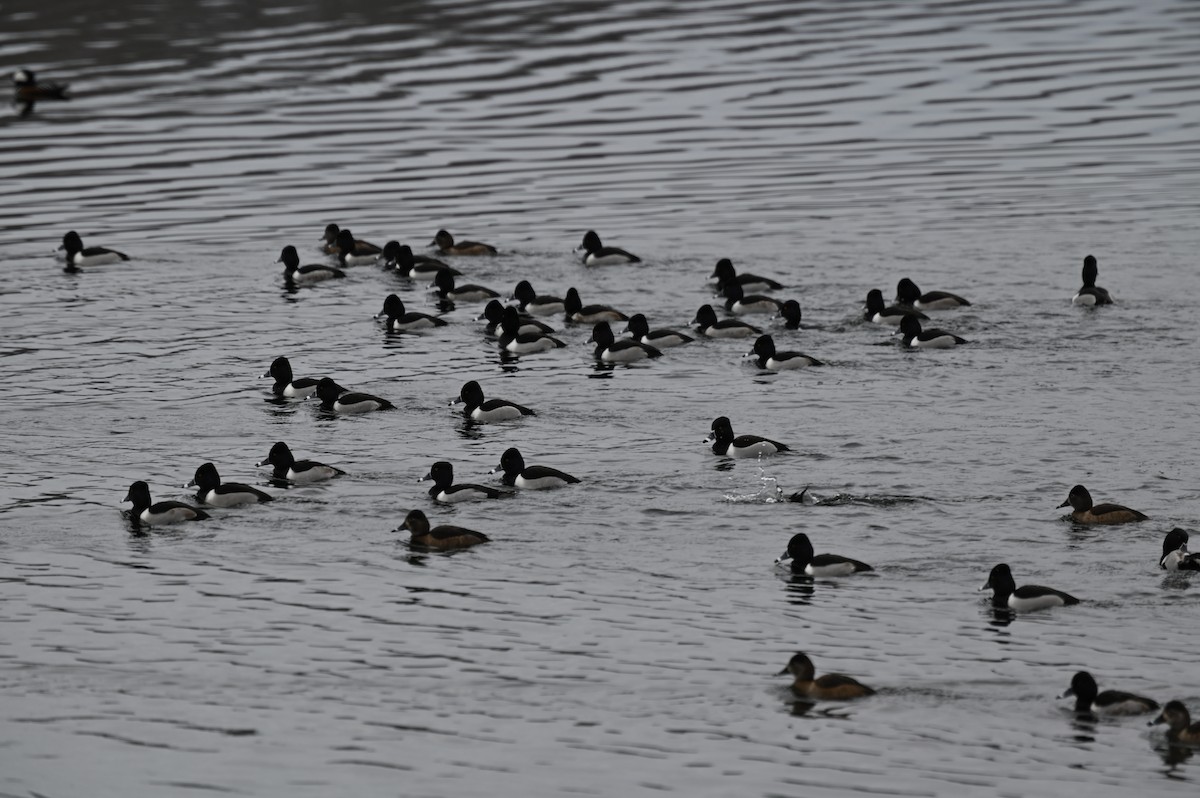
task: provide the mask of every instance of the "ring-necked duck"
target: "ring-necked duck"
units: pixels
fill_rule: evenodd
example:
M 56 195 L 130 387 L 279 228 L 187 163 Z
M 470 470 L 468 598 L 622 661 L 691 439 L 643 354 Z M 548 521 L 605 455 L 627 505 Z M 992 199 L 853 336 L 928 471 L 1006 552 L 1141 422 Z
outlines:
M 478 381 L 470 380 L 461 387 L 459 398 L 451 403 L 453 405 L 464 404 L 463 415 L 475 421 L 485 423 L 509 420 L 536 415 L 532 409 L 503 399 L 486 399 L 483 391 Z
M 1083 485 L 1075 485 L 1070 491 L 1067 500 L 1060 504 L 1057 509 L 1069 506 L 1073 508 L 1070 517 L 1075 523 L 1094 524 L 1116 524 L 1146 520 L 1149 516 L 1127 507 L 1111 503 L 1094 504 L 1089 492 Z
M 441 525 L 431 528 L 425 514 L 420 510 L 411 510 L 398 530 L 406 530 L 411 533 L 410 544 L 418 547 L 442 550 L 462 549 L 490 541 L 489 537 L 477 531 L 454 525 Z
M 812 576 L 843 576 L 855 573 L 874 570 L 871 566 L 860 561 L 834 554 L 827 553 L 816 555 L 808 536 L 803 533 L 798 533 L 791 538 L 784 553 L 776 561 L 776 565 L 787 567 L 794 573 L 802 573 Z
M 921 312 L 911 308 L 894 306 L 886 307 L 881 290 L 877 289 L 868 290 L 864 311 L 864 317 L 867 321 L 878 324 L 886 324 L 898 326 L 905 317 L 914 316 L 919 319 L 927 321 L 929 317 Z
M 153 504 L 147 482 L 143 481 L 133 482 L 122 502 L 133 502 L 130 517 L 136 521 L 152 525 L 172 524 L 192 520 L 203 520 L 210 517 L 206 512 L 190 505 L 176 501 L 162 501 Z
M 1165 723 L 1169 726 L 1167 736 L 1170 741 L 1194 745 L 1200 744 L 1200 722 L 1192 723 L 1187 708 L 1181 701 L 1173 700 L 1167 703 L 1160 714 L 1150 725 Z
M 320 400 L 322 410 L 339 414 L 356 414 L 379 410 L 394 409 L 394 405 L 386 400 L 369 394 L 350 391 L 338 384 L 330 378 L 324 377 L 319 380 L 315 393 Z
M 678 346 L 695 341 L 692 337 L 671 329 L 664 329 L 650 330 L 646 317 L 639 313 L 631 316 L 624 331 L 631 334 L 633 340 L 660 349 Z
M 995 566 L 990 573 L 988 580 L 979 590 L 991 589 L 993 593 L 991 602 L 994 607 L 1006 607 L 1019 612 L 1033 611 L 1058 606 L 1079 604 L 1078 599 L 1064 592 L 1051 588 L 1034 585 L 1025 585 L 1017 587 L 1009 566 L 1003 563 Z
M 73 271 L 75 267 L 87 267 L 115 263 L 129 260 L 129 256 L 121 252 L 103 247 L 84 247 L 81 237 L 72 229 L 64 234 L 62 243 L 58 249 L 65 252 L 65 258 L 68 271 Z
M 1091 712 L 1110 715 L 1130 715 L 1141 714 L 1159 709 L 1159 703 L 1151 699 L 1122 691 L 1110 690 L 1099 692 L 1097 684 L 1091 674 L 1085 671 L 1080 671 L 1075 674 L 1068 689 L 1059 698 L 1076 697 L 1075 711 L 1079 713 Z
M 836 673 L 829 673 L 815 678 L 815 668 L 809 657 L 803 653 L 796 653 L 789 661 L 787 665 L 778 675 L 791 674 L 794 678 L 791 688 L 796 695 L 806 698 L 821 700 L 845 700 L 873 695 L 876 691 L 847 675 Z
M 715 282 L 717 293 L 727 297 L 726 290 L 730 284 L 738 284 L 745 293 L 751 293 L 768 290 L 778 290 L 784 287 L 781 283 L 769 278 L 746 273 L 738 274 L 730 259 L 721 257 L 717 262 L 712 273 L 709 278 L 709 282 Z
M 570 287 L 564 299 L 566 321 L 571 322 L 576 322 L 593 324 L 601 321 L 616 322 L 628 322 L 628 316 L 620 311 L 606 305 L 598 304 L 583 305 L 579 294 L 575 287 Z
M 727 311 L 736 315 L 762 313 L 775 314 L 780 311 L 782 303 L 778 300 L 758 294 L 746 295 L 739 283 L 732 283 L 726 286 L 725 293 L 726 300 L 724 306 Z
M 949 348 L 968 343 L 967 340 L 949 332 L 937 328 L 926 330 L 922 329 L 920 320 L 913 315 L 905 315 L 899 323 L 899 331 L 903 338 L 903 345 L 910 348 L 935 349 Z
M 485 255 L 497 255 L 497 249 L 490 245 L 472 241 L 464 241 L 456 243 L 453 236 L 444 229 L 437 232 L 431 246 L 437 247 L 442 254 L 470 256 Z
M 756 341 L 752 350 L 743 357 L 754 359 L 759 368 L 776 371 L 824 365 L 821 361 L 802 353 L 793 351 L 777 351 L 773 339 L 770 335 L 762 335 Z
M 386 320 L 387 329 L 393 331 L 405 331 L 444 326 L 448 324 L 445 320 L 428 314 L 417 312 L 407 312 L 402 300 L 395 294 L 390 294 L 385 299 L 381 312 L 373 318 Z
M 1170 571 L 1200 571 L 1200 554 L 1187 552 L 1189 533 L 1184 529 L 1177 527 L 1168 532 L 1164 539 L 1162 556 L 1160 560 L 1160 568 Z
M 620 362 L 624 363 L 649 358 L 660 357 L 662 353 L 657 348 L 632 339 L 624 338 L 616 340 L 608 322 L 598 322 L 594 326 L 588 342 L 596 344 L 594 352 L 595 358 L 603 362 Z
M 723 416 L 717 418 L 712 422 L 710 435 L 703 442 L 710 445 L 714 454 L 741 459 L 770 455 L 780 452 L 790 451 L 789 447 L 781 443 L 755 435 L 743 435 L 735 437 L 728 417 Z
M 231 482 L 223 483 L 214 464 L 208 461 L 197 469 L 192 480 L 183 487 L 198 487 L 196 498 L 200 503 L 218 507 L 231 507 L 243 504 L 273 501 L 273 497 L 261 490 L 244 484 Z
M 1072 299 L 1073 305 L 1092 306 L 1112 304 L 1113 300 L 1110 293 L 1105 289 L 1095 285 L 1098 275 L 1098 266 L 1097 259 L 1090 254 L 1085 257 L 1082 272 L 1083 285 Z
M 493 290 L 476 284 L 456 285 L 455 276 L 448 270 L 440 270 L 433 279 L 436 292 L 441 300 L 455 302 L 459 301 L 466 302 L 483 301 L 497 298 L 501 295 Z
M 13 104 L 23 106 L 19 116 L 25 117 L 31 114 L 37 102 L 48 100 L 69 100 L 68 92 L 69 88 L 67 84 L 51 83 L 38 83 L 34 71 L 26 69 L 19 69 L 11 75 L 14 86 L 14 95 Z
M 566 308 L 564 299 L 558 297 L 546 295 L 539 295 L 528 280 L 522 280 L 516 285 L 511 297 L 519 302 L 519 311 L 534 316 L 548 316 L 564 313 Z
M 261 378 L 273 378 L 272 392 L 278 397 L 303 399 L 315 393 L 320 378 L 294 378 L 292 368 L 287 357 L 280 356 L 276 358 L 271 364 L 268 371 L 261 376 Z
M 790 299 L 783 302 L 778 313 L 774 318 L 782 318 L 786 329 L 796 330 L 801 328 L 802 314 L 801 306 L 797 300 Z
M 924 310 L 953 308 L 972 305 L 969 301 L 957 295 L 942 291 L 921 292 L 914 282 L 908 278 L 902 278 L 899 282 L 897 287 L 896 304 L 905 305 Z
M 546 351 L 567 346 L 561 340 L 540 332 L 521 332 L 525 327 L 519 316 L 517 309 L 511 305 L 503 309 L 503 315 L 500 324 L 500 335 L 498 339 L 498 344 L 501 349 L 514 354 L 525 354 Z
M 580 483 L 580 479 L 555 468 L 537 465 L 526 465 L 522 455 L 516 447 L 505 450 L 499 464 L 491 473 L 502 472 L 502 483 L 509 486 L 527 490 L 540 490 L 558 488 L 571 484 Z
M 454 484 L 453 465 L 445 460 L 433 463 L 429 473 L 421 481 L 432 480 L 435 484 L 427 491 L 434 502 L 449 503 L 488 499 L 494 499 L 510 496 L 511 492 L 499 490 L 482 485 L 467 483 Z
M 346 474 L 341 469 L 311 460 L 297 460 L 285 442 L 275 442 L 264 460 L 256 463 L 256 467 L 271 465 L 273 469 L 272 476 L 277 479 L 290 481 L 296 483 L 308 483 L 326 480 Z
M 708 304 L 700 306 L 691 324 L 697 325 L 699 333 L 711 338 L 744 338 L 763 334 L 760 329 L 743 321 L 736 319 L 724 319 L 718 321 L 714 308 Z
M 385 268 L 393 269 L 402 276 L 414 280 L 432 281 L 440 269 L 450 269 L 455 276 L 461 276 L 461 273 L 436 258 L 415 255 L 410 247 L 393 240 L 386 243 L 380 256 Z
M 277 262 L 285 264 L 284 277 L 286 282 L 296 284 L 309 284 L 331 279 L 345 278 L 344 272 L 337 268 L 322 264 L 309 264 L 301 266 L 298 252 L 294 246 L 289 245 L 284 247 Z
M 369 263 L 377 263 L 382 252 L 382 248 L 368 242 L 356 239 L 351 231 L 343 228 L 338 232 L 336 240 L 338 251 L 337 257 L 340 263 L 345 266 L 359 265 Z
M 638 263 L 642 260 L 635 255 L 617 247 L 610 247 L 602 245 L 601 240 L 596 232 L 589 230 L 584 235 L 581 246 L 576 248 L 575 252 L 584 252 L 582 260 L 585 265 L 591 266 L 614 265 L 626 263 Z
M 488 301 L 481 316 L 476 320 L 486 320 L 485 333 L 490 334 L 495 334 L 505 315 L 505 307 L 499 300 L 493 299 Z M 549 325 L 535 319 L 527 314 L 521 314 L 517 312 L 517 317 L 519 324 L 518 332 L 522 334 L 531 334 L 535 333 L 548 334 L 554 332 L 554 328 Z

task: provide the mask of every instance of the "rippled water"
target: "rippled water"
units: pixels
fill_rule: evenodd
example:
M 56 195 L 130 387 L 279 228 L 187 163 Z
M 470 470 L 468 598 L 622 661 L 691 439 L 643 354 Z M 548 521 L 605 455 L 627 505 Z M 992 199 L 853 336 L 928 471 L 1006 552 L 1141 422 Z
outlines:
M 0 437 L 11 466 L 0 478 L 0 794 L 21 795 L 235 793 L 452 795 L 678 793 L 721 795 L 1194 794 L 1197 764 L 1139 718 L 1089 723 L 1056 698 L 1085 667 L 1101 684 L 1200 706 L 1191 633 L 1200 583 L 1155 569 L 1162 537 L 1174 525 L 1197 527 L 1195 326 L 1200 12 L 1190 3 L 858 3 L 410 4 L 385 12 L 358 2 L 246 7 L 221 3 L 105 10 L 84 2 L 6 7 L 5 60 L 72 83 L 76 98 L 0 124 L 0 174 L 8 206 L 1 253 L 0 353 L 10 387 Z M 371 318 L 389 292 L 428 312 L 425 291 L 363 266 L 340 282 L 287 293 L 274 259 L 289 242 L 315 261 L 317 237 L 332 220 L 379 244 L 393 237 L 421 249 L 439 227 L 500 246 L 499 258 L 456 263 L 472 280 L 508 293 L 517 281 L 646 314 L 654 326 L 683 326 L 711 296 L 704 281 L 718 257 L 786 282 L 809 327 L 775 338 L 829 362 L 825 369 L 765 376 L 739 359 L 746 343 L 706 340 L 632 367 L 597 369 L 583 327 L 564 328 L 562 351 L 502 360 L 465 304 L 437 332 L 386 336 Z M 255 467 L 275 440 L 350 473 L 331 484 L 285 490 L 268 506 L 214 512 L 211 521 L 132 535 L 118 502 L 132 480 L 147 479 L 156 499 L 187 497 L 181 486 L 208 459 L 230 480 L 266 483 Z M 936 320 L 973 341 L 961 351 L 909 354 L 858 315 L 864 293 L 906 277 L 975 301 Z M 418 480 L 436 459 L 452 460 L 460 479 L 483 482 L 507 446 L 584 478 L 576 488 L 448 509 L 433 507 Z M 281 353 L 298 369 L 392 398 L 398 412 L 324 419 L 310 403 L 274 404 L 259 374 Z M 795 650 L 879 688 L 879 696 L 851 705 L 794 706 L 780 669 Z M 1086 599 L 1080 606 L 1004 620 L 975 591 L 998 561 L 1010 561 L 1018 580 L 1051 584 Z M 779 577 L 770 563 L 802 529 L 818 546 L 873 562 L 877 574 L 804 584 Z M 494 544 L 450 557 L 412 552 L 394 530 L 410 507 L 491 534 Z M 1076 481 L 1152 516 L 1134 528 L 1076 529 L 1054 509 Z M 791 443 L 797 453 L 759 463 L 716 459 L 701 443 L 714 416 Z M 469 427 L 445 405 L 467 378 L 539 412 L 523 422 Z M 64 275 L 50 253 L 67 229 L 135 256 L 129 264 Z M 569 252 L 587 228 L 644 256 L 644 266 L 584 270 Z M 1069 306 L 1088 251 L 1119 304 L 1092 313 Z M 815 505 L 770 502 L 807 486 Z

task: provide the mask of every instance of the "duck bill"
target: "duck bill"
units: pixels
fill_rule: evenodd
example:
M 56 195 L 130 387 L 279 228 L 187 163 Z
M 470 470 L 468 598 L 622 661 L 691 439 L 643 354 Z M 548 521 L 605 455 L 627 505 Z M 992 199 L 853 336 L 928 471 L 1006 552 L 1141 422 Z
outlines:
M 716 440 L 715 435 L 711 434 L 705 438 L 702 442 L 707 445 L 714 444 Z
M 1070 500 L 1068 500 L 1057 506 L 1056 509 L 1066 508 L 1066 507 L 1070 506 L 1069 501 Z

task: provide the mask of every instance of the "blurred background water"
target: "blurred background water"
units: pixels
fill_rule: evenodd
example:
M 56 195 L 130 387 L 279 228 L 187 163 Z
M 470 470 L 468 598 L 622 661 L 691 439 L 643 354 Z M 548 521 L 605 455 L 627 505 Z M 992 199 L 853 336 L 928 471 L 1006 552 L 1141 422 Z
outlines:
M 1056 698 L 1080 668 L 1107 686 L 1200 705 L 1189 624 L 1199 605 L 1195 582 L 1156 569 L 1164 532 L 1197 523 L 1194 314 L 1200 158 L 1200 10 L 1188 3 L 629 3 L 348 3 L 6 4 L 3 64 L 72 84 L 75 99 L 0 120 L 0 180 L 7 198 L 0 253 L 0 353 L 8 385 L 0 441 L 11 465 L 0 477 L 0 794 L 454 795 L 676 793 L 719 795 L 1194 794 L 1197 765 L 1139 719 L 1089 722 Z M 337 282 L 289 293 L 275 259 L 291 243 L 310 261 L 329 221 L 379 244 L 395 238 L 422 252 L 438 227 L 500 247 L 499 258 L 454 261 L 470 279 L 509 294 L 518 279 L 682 328 L 712 296 L 705 280 L 718 257 L 781 280 L 804 307 L 806 330 L 773 329 L 777 343 L 826 360 L 827 368 L 767 376 L 742 360 L 744 342 L 702 341 L 633 367 L 597 368 L 583 327 L 560 325 L 565 350 L 502 359 L 466 303 L 445 314 L 450 326 L 419 335 L 386 335 L 371 318 L 394 291 L 414 310 L 435 310 L 424 289 L 364 265 Z M 181 486 L 202 461 L 278 495 L 272 505 L 214 512 L 212 520 L 133 535 L 119 503 L 132 480 L 147 479 L 156 499 L 188 498 Z M 934 319 L 972 342 L 951 352 L 907 353 L 860 314 L 864 294 L 905 277 L 974 301 Z M 477 483 L 511 446 L 585 480 L 574 488 L 446 509 L 433 506 L 418 479 L 440 458 Z M 298 370 L 391 398 L 398 412 L 325 419 L 310 403 L 274 404 L 260 374 L 281 354 Z M 798 649 L 881 690 L 857 705 L 797 706 L 777 672 Z M 978 587 L 1001 560 L 1023 581 L 1049 584 L 1084 598 L 1080 606 L 1011 619 L 994 617 Z M 798 530 L 826 549 L 874 563 L 874 575 L 806 583 L 775 574 L 770 564 Z M 450 557 L 412 551 L 394 530 L 411 507 L 492 535 L 493 544 Z M 349 473 L 331 484 L 279 490 L 254 467 L 276 440 Z M 1136 527 L 1076 528 L 1055 509 L 1075 482 L 1152 516 Z M 762 462 L 721 460 L 700 444 L 716 415 L 797 450 Z M 445 405 L 468 378 L 539 413 L 516 423 L 470 426 Z M 130 263 L 65 274 L 52 255 L 66 230 L 132 255 Z M 643 265 L 586 270 L 570 252 L 588 229 L 643 256 Z M 1091 312 L 1070 306 L 1088 252 L 1119 304 Z M 813 505 L 773 501 L 808 486 Z

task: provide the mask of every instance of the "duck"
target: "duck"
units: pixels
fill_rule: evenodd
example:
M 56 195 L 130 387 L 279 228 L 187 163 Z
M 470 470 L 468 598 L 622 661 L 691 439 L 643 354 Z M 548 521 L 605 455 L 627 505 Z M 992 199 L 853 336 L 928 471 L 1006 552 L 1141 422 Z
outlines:
M 434 502 L 447 503 L 457 503 L 476 500 L 495 499 L 511 495 L 511 493 L 482 485 L 467 483 L 454 484 L 453 465 L 446 461 L 438 461 L 433 464 L 429 472 L 421 481 L 432 480 L 435 484 L 427 491 Z
M 565 315 L 567 321 L 592 324 L 599 322 L 628 322 L 628 316 L 620 311 L 607 305 L 595 304 L 583 305 L 579 293 L 575 288 L 571 286 L 568 290 L 564 299 Z
M 824 365 L 821 361 L 802 353 L 793 351 L 777 351 L 772 336 L 768 334 L 764 334 L 757 339 L 751 351 L 743 357 L 753 359 L 759 368 L 775 371 L 787 370 Z
M 440 269 L 449 269 L 454 276 L 459 277 L 462 273 L 435 258 L 415 255 L 409 245 L 403 245 L 393 240 L 386 243 L 379 257 L 385 267 L 395 270 L 402 276 L 413 280 L 426 281 L 432 281 Z
M 476 320 L 486 320 L 485 332 L 490 335 L 495 334 L 505 316 L 505 307 L 497 298 L 488 301 L 482 314 Z M 518 332 L 522 334 L 529 334 L 538 333 L 547 335 L 555 331 L 553 327 L 537 320 L 527 314 L 517 312 L 516 316 L 519 323 Z
M 526 465 L 523 456 L 517 448 L 511 446 L 503 453 L 499 465 L 493 469 L 491 473 L 502 472 L 501 480 L 504 485 L 527 490 L 542 490 L 563 487 L 567 485 L 581 483 L 580 479 L 555 468 L 537 465 Z
M 64 251 L 67 265 L 67 271 L 73 271 L 78 267 L 88 267 L 116 263 L 130 260 L 129 256 L 122 252 L 102 247 L 84 247 L 82 240 L 76 231 L 72 230 L 64 234 L 59 251 Z
M 691 324 L 697 325 L 699 333 L 710 338 L 744 338 L 761 335 L 762 330 L 746 322 L 736 319 L 724 319 L 718 321 L 714 308 L 708 304 L 700 306 Z
M 903 337 L 903 346 L 910 348 L 933 349 L 941 349 L 950 348 L 968 343 L 968 341 L 952 333 L 937 328 L 923 330 L 919 319 L 912 315 L 905 315 L 899 323 L 899 332 Z
M 330 378 L 324 376 L 318 382 L 315 394 L 321 401 L 321 410 L 338 414 L 357 414 L 379 410 L 388 410 L 396 408 L 393 404 L 386 400 L 369 394 L 349 391 Z
M 350 230 L 343 228 L 337 234 L 336 242 L 338 250 L 337 257 L 340 263 L 344 266 L 362 265 L 368 263 L 377 263 L 382 251 L 380 247 L 371 243 L 356 239 Z
M 484 301 L 497 298 L 501 295 L 493 290 L 476 284 L 456 285 L 455 275 L 448 270 L 440 270 L 436 275 L 433 282 L 440 300 L 452 302 L 467 302 Z
M 338 224 L 330 223 L 325 228 L 321 242 L 320 248 L 327 254 L 339 256 L 342 251 L 339 242 L 339 236 L 342 231 Z M 351 234 L 351 239 L 354 245 L 352 249 L 367 252 L 373 249 L 378 250 L 376 246 L 368 242 L 356 239 Z
M 1002 563 L 995 566 L 991 571 L 988 580 L 979 590 L 991 589 L 993 593 L 991 602 L 993 607 L 1002 608 L 1006 607 L 1019 612 L 1033 611 L 1052 607 L 1079 604 L 1078 599 L 1064 592 L 1051 588 L 1034 585 L 1016 586 L 1009 565 Z
M 524 354 L 540 352 L 565 347 L 565 343 L 558 339 L 545 333 L 535 332 L 521 332 L 525 327 L 519 316 L 517 309 L 511 305 L 503 309 L 503 315 L 500 326 L 501 333 L 498 339 L 498 344 L 503 350 L 513 354 Z
M 739 283 L 732 283 L 726 286 L 725 293 L 726 300 L 724 304 L 725 310 L 735 315 L 754 314 L 758 313 L 777 314 L 780 310 L 782 303 L 778 300 L 758 294 L 746 295 Z
M 1090 254 L 1085 257 L 1082 270 L 1083 285 L 1072 299 L 1073 305 L 1088 306 L 1096 306 L 1113 304 L 1113 299 L 1107 290 L 1095 284 L 1098 276 L 1098 263 L 1096 258 Z
M 604 246 L 598 234 L 594 230 L 589 230 L 584 234 L 581 246 L 575 249 L 576 253 L 583 252 L 582 261 L 587 266 L 615 265 L 642 262 L 639 257 L 621 248 Z
M 627 363 L 643 359 L 660 357 L 663 353 L 655 347 L 636 340 L 625 338 L 616 340 L 608 322 L 597 322 L 593 328 L 589 343 L 595 343 L 594 357 L 598 360 L 604 362 L 616 362 Z
M 151 525 L 163 525 L 195 520 L 204 520 L 210 517 L 207 513 L 200 509 L 179 501 L 164 501 L 153 503 L 147 482 L 139 480 L 131 484 L 123 502 L 133 502 L 130 516 L 134 521 Z
M 263 491 L 245 484 L 228 482 L 223 483 L 214 464 L 209 461 L 198 467 L 192 480 L 183 487 L 187 488 L 194 487 L 198 488 L 196 498 L 199 503 L 223 508 L 253 503 L 263 503 L 272 501 L 273 497 Z
M 635 341 L 661 349 L 679 346 L 693 342 L 695 338 L 671 329 L 665 329 L 650 330 L 645 314 L 637 313 L 630 317 L 624 332 L 629 333 Z
M 1170 741 L 1192 745 L 1200 745 L 1200 722 L 1192 723 L 1186 706 L 1180 700 L 1172 700 L 1167 703 L 1158 717 L 1150 725 L 1168 724 L 1167 736 Z
M 428 519 L 421 510 L 415 509 L 408 512 L 403 522 L 397 531 L 404 530 L 411 532 L 410 544 L 417 547 L 441 550 L 450 550 L 463 549 L 480 544 L 490 542 L 490 538 L 485 534 L 463 527 L 452 525 L 441 525 L 431 528 Z
M 1092 712 L 1097 714 L 1114 715 L 1130 715 L 1141 714 L 1159 709 L 1159 703 L 1151 699 L 1122 691 L 1110 690 L 1099 692 L 1097 684 L 1089 672 L 1079 671 L 1073 677 L 1070 686 L 1059 698 L 1076 697 L 1075 712 L 1080 713 Z
M 345 273 L 340 269 L 322 264 L 309 264 L 301 266 L 298 252 L 294 246 L 289 245 L 284 247 L 277 262 L 285 265 L 284 275 L 285 281 L 290 284 L 310 284 L 332 279 L 340 279 L 345 277 Z
M 1069 516 L 1073 522 L 1084 524 L 1117 524 L 1147 520 L 1148 516 L 1140 512 L 1124 506 L 1110 503 L 1094 504 L 1089 491 L 1082 485 L 1075 485 L 1071 489 L 1066 500 L 1055 509 L 1059 509 L 1069 506 L 1073 509 Z
M 455 405 L 464 404 L 463 415 L 471 420 L 483 423 L 498 422 L 536 415 L 535 411 L 522 405 L 502 399 L 485 399 L 483 389 L 476 380 L 465 382 L 460 391 L 459 398 L 450 404 Z
M 713 271 L 709 278 L 709 282 L 715 282 L 717 293 L 723 296 L 727 296 L 726 289 L 731 284 L 739 284 L 743 292 L 752 293 L 771 290 L 781 290 L 784 286 L 776 280 L 747 273 L 738 274 L 730 258 L 722 258 L 717 261 Z
M 529 281 L 521 280 L 515 287 L 511 299 L 517 299 L 519 311 L 532 316 L 549 316 L 564 313 L 566 308 L 564 300 L 558 297 L 537 294 Z
M 903 278 L 898 282 L 896 300 L 897 304 L 923 310 L 948 309 L 972 305 L 969 301 L 962 297 L 948 292 L 941 291 L 921 292 L 914 282 L 908 278 Z
M 280 356 L 272 362 L 267 372 L 260 377 L 274 379 L 272 391 L 277 397 L 293 399 L 303 399 L 315 393 L 319 382 L 319 378 L 295 378 L 288 357 Z
M 734 436 L 729 418 L 721 415 L 711 423 L 711 433 L 703 442 L 710 445 L 714 454 L 741 459 L 771 455 L 781 452 L 791 451 L 789 447 L 779 442 L 755 435 Z
M 847 700 L 873 695 L 876 691 L 852 677 L 838 673 L 830 673 L 815 678 L 815 668 L 810 658 L 805 653 L 796 653 L 778 675 L 791 674 L 794 678 L 791 689 L 799 697 L 818 700 Z
M 33 70 L 25 69 L 19 69 L 11 75 L 14 86 L 14 93 L 13 104 L 22 106 L 20 113 L 20 117 L 27 117 L 32 113 L 37 102 L 51 100 L 70 100 L 68 84 L 56 83 L 39 83 Z
M 877 324 L 900 325 L 903 319 L 909 316 L 913 316 L 922 321 L 928 321 L 930 317 L 912 308 L 895 306 L 885 307 L 881 289 L 870 289 L 867 294 L 864 310 L 864 317 L 866 321 Z
M 255 465 L 261 467 L 269 465 L 273 467 L 272 475 L 275 479 L 298 483 L 309 483 L 328 480 L 346 474 L 341 469 L 311 460 L 297 460 L 286 443 L 279 441 L 272 446 L 266 458 Z
M 443 229 L 436 233 L 431 245 L 437 247 L 442 254 L 449 255 L 472 256 L 497 255 L 497 249 L 489 244 L 471 241 L 464 241 L 456 243 L 454 237 L 447 231 Z
M 373 318 L 386 320 L 386 326 L 389 331 L 407 331 L 437 327 L 447 326 L 448 322 L 438 317 L 418 312 L 406 312 L 404 304 L 398 295 L 390 294 L 385 299 L 382 310 Z
M 1189 533 L 1181 528 L 1175 527 L 1165 536 L 1163 544 L 1163 552 L 1160 562 L 1160 568 L 1169 571 L 1200 571 L 1200 554 L 1187 552 Z
M 783 302 L 780 306 L 779 311 L 774 318 L 780 318 L 784 320 L 784 329 L 796 330 L 801 328 L 802 314 L 801 306 L 797 300 L 790 299 Z
M 796 533 L 789 541 L 785 552 L 776 561 L 777 566 L 788 567 L 795 574 L 803 573 L 809 576 L 845 576 L 855 573 L 873 571 L 873 567 L 860 561 L 834 554 L 823 554 L 815 555 L 811 542 L 805 533 Z

